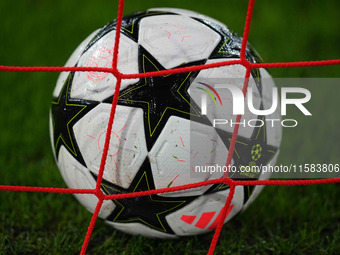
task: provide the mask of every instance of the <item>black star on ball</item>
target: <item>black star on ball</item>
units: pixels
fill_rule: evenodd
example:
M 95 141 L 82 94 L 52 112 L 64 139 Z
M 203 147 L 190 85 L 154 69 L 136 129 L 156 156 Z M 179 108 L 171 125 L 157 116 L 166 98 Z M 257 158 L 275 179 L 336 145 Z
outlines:
M 185 206 L 198 197 L 197 196 L 179 197 L 167 197 L 156 195 L 147 195 L 149 196 L 144 196 L 115 200 L 111 200 L 115 203 L 116 207 L 112 213 L 108 216 L 106 220 L 116 222 L 124 223 L 137 222 L 156 230 L 170 234 L 174 234 L 174 233 L 166 221 L 165 216 Z M 155 189 L 155 187 L 151 171 L 151 167 L 148 159 L 146 158 L 140 170 L 136 175 L 130 185 L 129 188 L 125 189 L 119 186 L 105 180 L 102 181 L 102 190 L 108 195 L 146 191 Z M 93 177 L 97 180 L 97 175 L 92 173 Z
M 262 166 L 267 165 L 276 153 L 277 149 L 276 147 L 272 146 L 267 143 L 266 128 L 271 128 L 265 125 L 261 126 L 260 127 L 260 123 L 265 123 L 265 117 L 259 117 L 258 124 L 257 122 L 258 127 L 254 128 L 252 135 L 249 139 L 239 136 L 237 138 L 234 149 L 234 158 L 235 164 L 237 168 L 249 166 Z M 258 179 L 260 173 L 248 173 L 243 176 L 239 176 L 236 172 L 235 176 L 229 176 L 236 179 L 236 178 Z M 230 135 L 227 139 L 229 145 L 228 148 L 229 148 L 232 137 Z
M 235 144 L 234 151 L 233 155 L 234 165 L 238 171 L 229 174 L 229 178 L 236 180 L 256 180 L 261 176 L 261 171 L 258 172 L 254 171 L 240 171 L 241 168 L 245 169 L 245 167 L 260 167 L 255 169 L 259 169 L 260 171 L 262 166 L 266 166 L 275 155 L 278 149 L 275 147 L 268 144 L 267 141 L 266 128 L 271 128 L 268 126 L 266 126 L 265 117 L 259 115 L 256 125 L 250 138 L 245 138 L 241 136 L 238 136 Z M 232 133 L 226 132 L 220 129 L 216 129 L 222 139 L 227 147 L 229 149 L 232 138 Z M 247 201 L 253 190 L 255 186 L 244 186 L 244 203 Z M 212 189 L 208 192 L 215 191 L 221 187 L 217 186 Z M 264 123 L 262 127 L 260 123 Z
M 188 119 L 200 116 L 200 111 L 197 105 L 190 101 L 190 97 L 187 90 L 193 79 L 197 76 L 198 72 L 191 72 L 187 73 L 184 73 L 145 78 L 121 91 L 118 100 L 118 105 L 123 105 L 142 108 L 144 111 L 144 126 L 148 150 L 150 150 L 170 116 L 176 116 Z M 165 68 L 144 49 L 140 45 L 139 53 L 140 57 L 139 61 L 140 65 L 140 73 L 152 72 L 153 71 L 165 70 Z M 180 65 L 181 67 L 199 65 L 205 63 L 205 60 Z M 110 97 L 103 102 L 112 103 L 112 97 Z
M 72 126 L 99 103 L 97 102 L 88 100 L 78 99 L 74 99 L 70 98 L 70 94 L 74 73 L 70 73 L 60 93 L 59 97 L 52 101 L 51 111 L 53 127 L 53 138 L 56 158 L 60 157 L 59 156 L 59 151 L 62 145 L 83 165 L 86 166 L 84 160 L 82 156 L 75 140 L 75 137 Z

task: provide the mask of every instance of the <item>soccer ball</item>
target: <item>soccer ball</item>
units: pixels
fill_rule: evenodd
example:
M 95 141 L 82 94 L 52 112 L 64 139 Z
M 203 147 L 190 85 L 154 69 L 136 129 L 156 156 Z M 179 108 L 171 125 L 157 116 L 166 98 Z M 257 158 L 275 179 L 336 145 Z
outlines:
M 242 88 L 246 69 L 241 65 L 230 65 L 216 68 L 147 78 L 122 80 L 111 136 L 101 189 L 104 194 L 117 194 L 171 187 L 224 177 L 224 171 L 211 171 L 213 164 L 225 165 L 234 125 L 212 126 L 213 119 L 223 111 L 224 116 L 235 122 L 236 116 L 232 114 L 230 91 L 224 90 L 215 95 L 213 85 L 208 83 L 216 79 L 226 85 L 231 83 Z M 159 8 L 136 13 L 123 18 L 121 32 L 118 68 L 124 74 L 142 73 L 239 59 L 242 39 L 223 24 L 209 17 L 187 10 Z M 53 152 L 60 171 L 68 187 L 76 189 L 95 189 L 113 97 L 117 79 L 110 73 L 100 72 L 65 72 L 60 75 L 54 92 L 50 115 L 50 133 Z M 201 234 L 215 229 L 221 216 L 221 212 L 229 193 L 229 186 L 221 183 L 192 189 L 147 196 L 115 200 L 104 200 L 99 216 L 115 228 L 127 233 L 163 238 Z M 264 125 L 240 126 L 231 165 L 239 171 L 229 176 L 233 179 L 268 179 L 268 174 L 256 173 L 242 174 L 239 170 L 247 166 L 275 164 L 281 139 L 281 126 L 269 127 L 265 119 L 269 116 L 256 116 L 246 109 L 241 121 L 251 120 L 263 121 Z M 111 67 L 115 40 L 116 20 L 91 34 L 82 42 L 69 59 L 65 66 L 94 67 Z M 253 69 L 248 83 L 255 95 L 254 104 L 258 109 L 268 109 L 271 105 L 270 90 L 275 86 L 271 77 L 265 69 Z M 228 211 L 226 222 L 246 208 L 259 194 L 261 187 L 237 186 Z M 94 212 L 98 200 L 95 195 L 75 194 L 77 198 L 90 212 Z M 248 45 L 245 58 L 254 63 L 261 61 L 256 52 Z M 210 96 L 207 111 L 203 115 L 200 99 L 203 92 Z M 275 112 L 268 117 L 281 119 Z

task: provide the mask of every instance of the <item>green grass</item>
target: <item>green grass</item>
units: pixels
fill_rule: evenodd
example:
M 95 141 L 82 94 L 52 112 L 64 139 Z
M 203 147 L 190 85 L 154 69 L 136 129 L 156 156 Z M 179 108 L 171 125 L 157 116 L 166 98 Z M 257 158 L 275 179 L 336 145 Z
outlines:
M 246 212 L 238 216 L 225 226 L 216 249 L 216 254 L 302 254 L 338 254 L 340 249 L 340 214 L 339 185 L 330 185 L 299 187 L 268 187 Z M 66 187 L 54 162 L 48 135 L 48 118 L 51 96 L 58 74 L 54 73 L 6 73 L 0 72 L 0 97 L 0 184 L 57 187 Z M 76 46 L 91 32 L 116 17 L 116 1 L 103 0 L 91 1 L 53 1 L 24 0 L 18 1 L 0 1 L 1 28 L 0 43 L 0 65 L 41 66 L 62 66 Z M 42 194 L 0 191 L 0 254 L 75 254 L 79 253 L 91 216 L 76 200 L 72 195 Z M 340 59 L 338 9 L 339 1 L 256 1 L 250 41 L 266 62 Z M 313 91 L 312 120 L 304 120 L 300 129 L 285 129 L 279 163 L 339 163 L 339 133 L 340 119 L 335 109 L 333 114 L 324 115 L 322 106 L 327 102 L 328 108 L 338 109 L 337 94 L 340 90 L 320 87 Z M 162 241 L 140 237 L 133 237 L 115 231 L 98 219 L 87 254 L 206 254 L 213 234 L 168 241 Z M 242 35 L 246 11 L 247 1 L 232 0 L 198 1 L 179 1 L 131 0 L 126 2 L 125 14 L 151 7 L 167 6 L 191 9 L 219 19 Z M 274 77 L 339 77 L 340 66 L 292 68 L 270 70 Z M 322 119 L 323 125 L 317 122 Z

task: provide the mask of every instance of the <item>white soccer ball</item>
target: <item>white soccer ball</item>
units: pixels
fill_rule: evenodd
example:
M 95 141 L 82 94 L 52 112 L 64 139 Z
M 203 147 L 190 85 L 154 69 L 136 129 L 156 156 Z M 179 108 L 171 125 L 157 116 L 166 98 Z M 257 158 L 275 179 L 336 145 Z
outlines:
M 242 88 L 246 69 L 241 65 L 232 65 L 212 69 L 141 79 L 126 79 L 122 81 L 101 188 L 104 194 L 117 194 L 171 187 L 224 177 L 224 173 L 211 166 L 225 166 L 234 126 L 225 125 L 214 128 L 212 124 L 215 118 L 222 115 L 235 122 L 236 116 L 232 114 L 232 104 L 230 92 L 223 90 L 217 95 L 208 89 L 215 85 L 207 82 L 216 80 L 220 83 L 233 85 Z M 118 70 L 125 74 L 141 73 L 239 59 L 242 39 L 223 24 L 211 18 L 191 11 L 159 8 L 133 14 L 123 18 L 119 51 Z M 117 80 L 112 74 L 97 72 L 65 72 L 60 75 L 54 91 L 50 117 L 50 131 L 53 150 L 60 171 L 68 187 L 76 189 L 95 189 L 113 97 Z M 229 187 L 223 184 L 217 184 L 192 189 L 141 197 L 115 200 L 104 200 L 99 216 L 115 228 L 128 233 L 163 238 L 201 234 L 215 229 L 229 193 Z M 241 121 L 256 120 L 263 121 L 264 125 L 257 127 L 240 125 L 231 165 L 239 172 L 229 175 L 231 179 L 267 179 L 268 175 L 257 173 L 240 174 L 239 170 L 245 166 L 276 164 L 282 133 L 280 126 L 270 128 L 264 118 L 281 118 L 274 113 L 270 116 L 256 116 L 246 109 Z M 113 21 L 92 34 L 82 42 L 69 59 L 65 66 L 111 67 L 117 22 Z M 268 109 L 271 105 L 270 89 L 275 86 L 273 80 L 265 69 L 252 70 L 249 84 L 255 96 L 254 107 Z M 256 198 L 262 188 L 250 186 L 237 186 L 228 211 L 226 222 L 243 210 Z M 98 200 L 96 196 L 76 194 L 77 198 L 90 212 L 94 212 Z M 260 59 L 254 50 L 248 47 L 246 53 L 247 59 L 255 64 Z M 208 93 L 207 112 L 202 115 L 201 96 L 204 90 Z

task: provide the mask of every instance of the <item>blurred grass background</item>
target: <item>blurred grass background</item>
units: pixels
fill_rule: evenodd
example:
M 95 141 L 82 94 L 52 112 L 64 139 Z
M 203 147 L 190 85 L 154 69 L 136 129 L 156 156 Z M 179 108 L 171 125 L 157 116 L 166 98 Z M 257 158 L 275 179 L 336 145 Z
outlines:
M 299 187 L 268 187 L 247 211 L 234 219 L 225 226 L 216 249 L 216 254 L 263 254 L 267 253 L 284 254 L 338 254 L 340 250 L 340 218 L 339 185 L 330 185 Z M 0 65 L 37 66 L 62 66 L 79 43 L 90 33 L 116 17 L 118 0 L 67 1 L 18 0 L 18 1 L 0 1 Z M 48 118 L 51 96 L 58 74 L 54 73 L 10 73 L 0 72 L 0 184 L 57 187 L 66 187 L 54 162 L 50 146 L 48 128 Z M 289 1 L 280 0 L 274 1 L 256 1 L 249 40 L 266 62 L 340 59 L 340 24 L 338 14 L 340 2 L 335 0 L 323 1 L 309 1 L 305 0 Z M 77 254 L 80 250 L 91 216 L 71 195 L 10 192 L 0 191 L 0 254 Z M 337 110 L 340 106 L 336 100 L 340 89 L 319 87 L 312 94 L 313 119 L 302 120 L 303 127 L 298 130 L 285 129 L 278 163 L 339 163 L 339 132 L 340 120 Z M 98 219 L 88 250 L 88 254 L 203 254 L 207 252 L 213 234 L 171 241 L 162 241 L 139 237 L 132 237 L 115 231 Z M 225 23 L 237 33 L 242 36 L 248 1 L 241 0 L 190 1 L 168 0 L 130 0 L 125 3 L 125 14 L 153 7 L 175 7 L 193 10 L 213 17 Z M 274 77 L 286 78 L 293 77 L 310 77 L 333 78 L 339 77 L 340 66 L 325 66 L 324 67 L 290 68 L 269 70 Z M 323 106 L 327 101 L 335 114 L 324 114 Z M 331 94 L 335 100 L 329 100 Z

